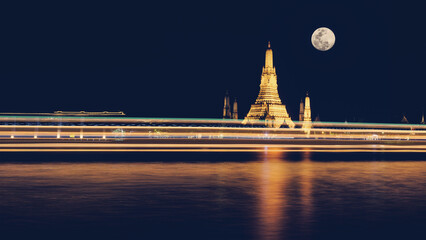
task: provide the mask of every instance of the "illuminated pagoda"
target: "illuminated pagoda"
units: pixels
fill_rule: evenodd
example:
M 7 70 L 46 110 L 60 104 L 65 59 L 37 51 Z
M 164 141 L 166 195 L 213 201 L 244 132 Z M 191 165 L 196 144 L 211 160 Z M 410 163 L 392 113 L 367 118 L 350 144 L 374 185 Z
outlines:
M 301 99 L 299 111 L 299 121 L 303 121 L 304 113 L 304 106 L 303 99 Z
M 236 97 L 234 100 L 233 106 L 232 119 L 238 119 L 238 105 Z
M 260 90 L 259 94 L 255 102 L 255 104 L 251 105 L 249 112 L 245 118 L 242 123 L 244 124 L 251 123 L 257 120 L 265 120 L 265 125 L 269 127 L 273 127 L 278 128 L 285 123 L 291 128 L 294 128 L 295 125 L 287 112 L 286 107 L 281 101 L 278 92 L 276 69 L 273 65 L 273 55 L 271 47 L 268 41 L 268 49 L 266 50 L 265 65 L 263 68 L 261 77 Z
M 310 101 L 310 97 L 309 99 L 308 93 L 306 93 L 305 102 L 304 112 L 303 119 L 303 123 L 302 128 L 306 130 L 310 129 L 312 125 L 311 114 Z

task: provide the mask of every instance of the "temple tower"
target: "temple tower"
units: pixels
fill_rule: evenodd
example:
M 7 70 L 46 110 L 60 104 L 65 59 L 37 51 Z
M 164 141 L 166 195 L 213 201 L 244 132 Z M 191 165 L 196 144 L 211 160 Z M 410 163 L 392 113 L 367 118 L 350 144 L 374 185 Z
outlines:
M 401 123 L 405 123 L 408 124 L 409 123 L 405 115 L 403 115 L 403 119 L 402 117 Z
M 307 92 L 305 99 L 305 105 L 303 119 L 303 123 L 302 128 L 306 129 L 310 129 L 312 125 L 311 116 L 310 99 Z
M 229 94 L 227 90 L 224 98 L 223 118 L 226 119 L 230 119 L 231 117 L 231 112 L 230 105 Z
M 259 120 L 265 120 L 265 125 L 269 127 L 273 127 L 278 128 L 285 122 L 290 128 L 294 128 L 294 124 L 295 125 L 287 113 L 286 106 L 282 103 L 278 93 L 277 87 L 277 79 L 276 70 L 273 64 L 273 54 L 272 50 L 270 46 L 270 42 L 268 42 L 268 48 L 265 55 L 265 65 L 262 70 L 261 80 L 260 87 L 260 91 L 258 96 L 254 104 L 252 104 L 249 112 L 242 123 L 245 124 Z
M 316 122 L 320 122 L 320 117 L 318 113 L 314 121 Z
M 233 103 L 233 107 L 232 118 L 234 119 L 238 119 L 238 112 L 237 99 L 235 98 Z
M 303 121 L 304 111 L 304 105 L 303 100 L 302 98 L 300 104 L 299 117 L 299 121 Z
M 425 124 L 424 115 L 424 113 L 422 113 L 422 117 L 421 124 Z

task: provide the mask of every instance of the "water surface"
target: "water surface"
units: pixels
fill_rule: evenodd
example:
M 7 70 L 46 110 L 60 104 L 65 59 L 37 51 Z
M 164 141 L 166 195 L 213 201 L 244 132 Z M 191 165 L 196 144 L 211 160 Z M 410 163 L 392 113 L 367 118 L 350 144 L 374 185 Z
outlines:
M 23 155 L 4 155 L 0 164 L 0 231 L 10 239 L 166 239 L 390 239 L 426 239 L 426 163 L 421 156 L 413 160 L 408 158 L 392 159 L 382 155 L 379 160 L 369 155 L 344 154 L 340 155 L 301 153 L 284 153 L 269 152 L 253 154 L 137 154 L 131 156 L 92 154 L 70 154 Z

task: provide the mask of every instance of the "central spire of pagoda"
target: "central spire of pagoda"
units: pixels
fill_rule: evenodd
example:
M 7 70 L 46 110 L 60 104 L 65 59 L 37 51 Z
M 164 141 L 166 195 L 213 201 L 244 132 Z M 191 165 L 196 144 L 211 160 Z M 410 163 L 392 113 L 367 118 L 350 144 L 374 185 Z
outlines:
M 273 68 L 273 53 L 271 47 L 270 42 L 268 42 L 268 49 L 266 50 L 265 59 L 265 68 Z

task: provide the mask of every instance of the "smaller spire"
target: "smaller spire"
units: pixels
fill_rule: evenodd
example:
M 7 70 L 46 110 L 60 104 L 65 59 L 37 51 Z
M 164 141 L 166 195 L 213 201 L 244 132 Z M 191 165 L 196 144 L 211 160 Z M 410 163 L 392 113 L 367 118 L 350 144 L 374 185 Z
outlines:
M 318 113 L 315 119 L 315 122 L 320 122 L 320 118 Z M 345 122 L 347 123 L 346 119 Z
M 271 48 L 270 43 L 270 41 L 268 41 L 268 48 Z
M 308 97 L 308 91 L 306 91 L 306 97 Z

